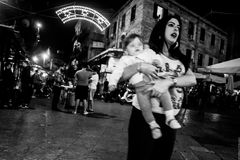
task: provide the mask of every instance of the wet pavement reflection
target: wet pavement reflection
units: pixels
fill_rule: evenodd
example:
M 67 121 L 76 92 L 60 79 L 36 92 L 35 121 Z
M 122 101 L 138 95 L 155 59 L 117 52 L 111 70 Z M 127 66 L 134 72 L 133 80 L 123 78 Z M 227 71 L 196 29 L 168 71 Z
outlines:
M 62 108 L 62 112 L 51 110 L 51 99 L 33 99 L 31 103 L 32 109 L 20 109 L 16 110 L 10 109 L 0 109 L 0 160 L 91 160 L 122 160 L 126 159 L 127 145 L 127 137 L 128 121 L 131 111 L 131 105 L 121 105 L 117 103 L 106 103 L 102 101 L 96 101 L 94 111 L 94 113 L 84 117 L 80 112 L 76 115 L 70 114 L 71 112 Z M 237 160 L 240 116 L 235 115 L 227 115 L 207 112 L 203 113 L 188 109 L 183 109 L 178 117 L 183 126 L 178 132 L 176 143 L 172 160 Z

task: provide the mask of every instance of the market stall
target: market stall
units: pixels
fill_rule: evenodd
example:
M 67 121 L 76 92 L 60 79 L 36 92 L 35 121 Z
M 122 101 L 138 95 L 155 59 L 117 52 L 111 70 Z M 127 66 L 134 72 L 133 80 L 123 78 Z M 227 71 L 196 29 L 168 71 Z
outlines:
M 226 80 L 226 82 L 227 88 L 232 89 L 238 87 L 237 85 L 233 85 L 235 84 L 239 84 L 236 82 L 234 82 L 233 74 L 234 75 L 240 74 L 240 58 L 235 58 L 237 59 L 231 59 L 233 60 L 226 61 L 212 65 L 208 66 L 204 68 L 199 68 L 198 71 L 199 72 L 206 74 L 225 74 Z

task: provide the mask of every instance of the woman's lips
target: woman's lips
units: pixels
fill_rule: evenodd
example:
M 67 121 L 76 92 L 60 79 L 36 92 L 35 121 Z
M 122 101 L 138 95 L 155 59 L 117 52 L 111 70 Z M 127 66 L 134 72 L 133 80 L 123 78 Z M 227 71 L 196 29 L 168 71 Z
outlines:
M 172 33 L 171 35 L 174 39 L 175 37 L 176 39 L 177 35 L 176 33 Z

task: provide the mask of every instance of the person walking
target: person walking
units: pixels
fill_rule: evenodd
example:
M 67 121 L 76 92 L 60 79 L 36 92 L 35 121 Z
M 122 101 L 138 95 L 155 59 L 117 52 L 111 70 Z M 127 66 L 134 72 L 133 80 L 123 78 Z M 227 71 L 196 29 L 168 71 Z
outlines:
M 89 94 L 88 99 L 89 99 L 88 103 L 89 101 L 88 106 L 88 110 L 86 111 L 90 112 L 94 112 L 93 108 L 94 102 L 94 96 L 97 89 L 97 85 L 99 80 L 99 76 L 97 72 L 95 71 L 93 71 L 93 73 L 90 79 L 89 84 Z
M 25 61 L 23 61 L 22 64 L 23 66 L 20 77 L 21 85 L 21 94 L 20 92 L 21 98 L 21 103 L 19 107 L 22 108 L 26 109 L 29 108 L 29 104 L 31 100 L 32 92 L 32 88 L 33 82 L 31 74 L 31 68 L 29 64 L 29 62 Z
M 58 108 L 59 98 L 60 100 L 61 89 L 61 85 L 65 83 L 64 78 L 62 71 L 62 69 L 60 66 L 59 68 L 56 72 L 55 70 L 54 76 L 53 91 L 52 106 L 52 110 L 58 111 L 62 111 Z
M 14 74 L 12 70 L 11 69 L 12 66 L 10 62 L 7 62 L 5 66 L 5 70 L 3 72 L 3 81 L 4 93 L 6 97 L 4 98 L 3 99 L 3 107 L 9 107 L 13 105 L 12 103 L 13 99 L 13 91 L 15 80 Z
M 181 22 L 180 17 L 176 16 L 165 16 L 160 20 L 159 20 L 152 30 L 149 42 L 150 48 L 156 52 L 161 58 L 162 62 L 164 62 L 163 68 L 166 72 L 170 72 L 175 75 L 173 79 L 167 78 L 168 79 L 155 80 L 151 87 L 147 88 L 146 92 L 150 92 L 151 96 L 159 97 L 171 87 L 178 87 L 179 89 L 175 93 L 171 93 L 172 101 L 174 105 L 174 115 L 176 116 L 180 110 L 182 102 L 176 98 L 178 93 L 182 91 L 182 87 L 191 86 L 196 84 L 196 79 L 193 73 L 189 67 L 189 63 L 186 57 L 180 52 Z M 166 118 L 164 115 L 163 109 L 160 102 L 159 107 L 152 108 L 153 115 L 155 120 L 147 124 L 143 117 L 136 95 L 133 99 L 131 116 L 129 121 L 128 136 L 128 151 L 127 160 L 134 160 L 138 159 L 145 160 L 156 160 L 160 159 L 165 160 L 170 160 L 173 150 L 175 142 L 177 130 L 173 129 L 166 124 Z M 153 77 L 157 77 L 157 67 L 144 62 L 140 62 L 132 65 L 125 68 L 122 77 L 126 81 L 135 74 L 139 72 Z M 155 126 L 161 126 L 162 137 L 154 140 L 150 131 L 159 128 Z
M 87 106 L 88 94 L 88 87 L 89 79 L 92 75 L 92 71 L 91 73 L 88 69 L 87 71 L 87 64 L 85 63 L 82 64 L 82 69 L 78 70 L 75 74 L 75 87 L 76 85 L 75 94 L 75 111 L 74 109 L 73 114 L 77 114 L 78 107 L 81 99 L 82 102 L 83 100 L 83 105 L 84 109 L 83 111 L 83 115 L 88 115 L 89 112 L 87 110 L 88 104 Z
M 32 77 L 33 77 L 33 93 L 32 98 L 35 98 L 40 95 L 41 84 L 41 80 L 40 75 L 38 70 L 35 70 L 35 72 Z

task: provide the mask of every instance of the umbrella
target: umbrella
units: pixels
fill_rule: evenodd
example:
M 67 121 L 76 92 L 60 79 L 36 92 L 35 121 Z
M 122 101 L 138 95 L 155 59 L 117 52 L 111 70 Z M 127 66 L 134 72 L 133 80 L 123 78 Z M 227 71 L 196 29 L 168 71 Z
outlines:
M 240 73 L 240 58 L 236 58 L 238 59 L 235 59 L 223 62 L 208 66 L 204 69 L 207 69 L 204 71 L 209 72 L 218 73 L 231 74 Z M 198 70 L 200 71 L 205 70 L 201 68 L 201 69 Z

